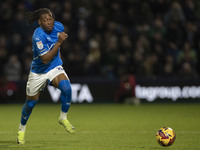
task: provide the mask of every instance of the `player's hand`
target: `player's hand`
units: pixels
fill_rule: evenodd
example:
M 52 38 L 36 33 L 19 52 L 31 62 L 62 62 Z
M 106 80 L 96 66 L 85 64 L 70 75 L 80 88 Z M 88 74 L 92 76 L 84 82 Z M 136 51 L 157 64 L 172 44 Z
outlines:
M 58 38 L 58 41 L 61 45 L 63 41 L 67 39 L 66 38 L 69 36 L 64 32 L 61 32 Z

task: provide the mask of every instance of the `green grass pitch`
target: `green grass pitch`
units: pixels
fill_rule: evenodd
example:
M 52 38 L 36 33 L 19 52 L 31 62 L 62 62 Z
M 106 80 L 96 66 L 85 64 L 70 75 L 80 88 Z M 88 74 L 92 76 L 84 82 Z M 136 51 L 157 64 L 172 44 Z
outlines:
M 38 103 L 34 109 L 32 114 L 28 121 L 26 133 L 26 142 L 23 146 L 16 143 L 17 132 L 19 124 L 22 104 L 0 104 L 0 150 L 78 150 L 155 150 L 195 150 L 200 149 L 199 143 L 200 141 L 200 104 L 155 104 L 141 104 L 140 106 L 117 104 L 72 104 L 68 116 L 68 118 L 75 127 L 76 131 L 76 135 L 71 135 L 66 132 L 63 127 L 58 124 L 58 119 L 60 112 L 60 104 L 42 104 Z M 155 138 L 156 131 L 164 126 L 168 126 L 175 130 L 176 136 L 175 143 L 169 147 L 161 147 L 157 142 Z

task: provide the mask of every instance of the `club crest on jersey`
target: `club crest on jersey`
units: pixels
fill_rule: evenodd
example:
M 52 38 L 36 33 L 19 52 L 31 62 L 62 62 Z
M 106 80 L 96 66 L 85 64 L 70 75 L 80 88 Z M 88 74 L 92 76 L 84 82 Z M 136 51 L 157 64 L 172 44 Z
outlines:
M 43 45 L 42 41 L 40 41 L 36 43 L 38 48 L 39 49 L 43 49 L 44 46 Z

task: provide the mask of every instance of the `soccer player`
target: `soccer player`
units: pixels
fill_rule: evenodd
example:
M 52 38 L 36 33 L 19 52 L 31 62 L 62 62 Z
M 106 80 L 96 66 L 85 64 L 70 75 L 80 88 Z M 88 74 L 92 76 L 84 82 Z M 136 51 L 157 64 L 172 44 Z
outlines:
M 17 139 L 17 143 L 21 144 L 25 144 L 25 136 L 26 124 L 31 114 L 32 110 L 38 101 L 39 97 L 40 91 L 42 91 L 46 85 L 46 84 L 50 84 L 57 88 L 59 88 L 61 92 L 60 101 L 61 99 L 61 112 L 59 117 L 58 122 L 65 127 L 66 131 L 70 133 L 74 133 L 75 131 L 74 127 L 70 123 L 67 119 L 67 113 L 69 109 L 71 102 L 71 87 L 69 79 L 62 66 L 63 63 L 60 57 L 61 57 L 60 51 L 60 47 L 63 42 L 68 36 L 64 31 L 64 26 L 60 22 L 56 21 L 53 13 L 50 9 L 42 8 L 35 11 L 26 13 L 25 15 L 25 19 L 29 25 L 37 21 L 39 25 L 39 27 L 35 29 L 33 36 L 32 35 L 33 57 L 30 73 L 28 77 L 28 81 L 26 87 L 26 94 L 27 98 L 22 110 L 21 121 L 19 127 L 18 135 Z

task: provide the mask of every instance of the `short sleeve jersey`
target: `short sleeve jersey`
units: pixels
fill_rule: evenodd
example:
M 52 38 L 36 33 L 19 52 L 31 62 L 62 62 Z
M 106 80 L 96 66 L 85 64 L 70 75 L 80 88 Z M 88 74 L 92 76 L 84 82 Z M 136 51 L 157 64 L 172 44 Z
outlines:
M 63 63 L 60 57 L 60 50 L 59 48 L 58 52 L 50 62 L 46 64 L 43 63 L 40 57 L 44 55 L 53 48 L 58 39 L 59 34 L 64 31 L 64 27 L 63 26 L 60 22 L 56 21 L 54 23 L 54 27 L 52 31 L 52 32 L 49 33 L 45 31 L 40 27 L 36 28 L 33 35 L 32 39 L 32 43 L 33 49 L 32 48 L 33 54 L 33 58 L 31 66 L 31 71 L 35 73 L 46 73 L 57 66 L 62 65 Z

